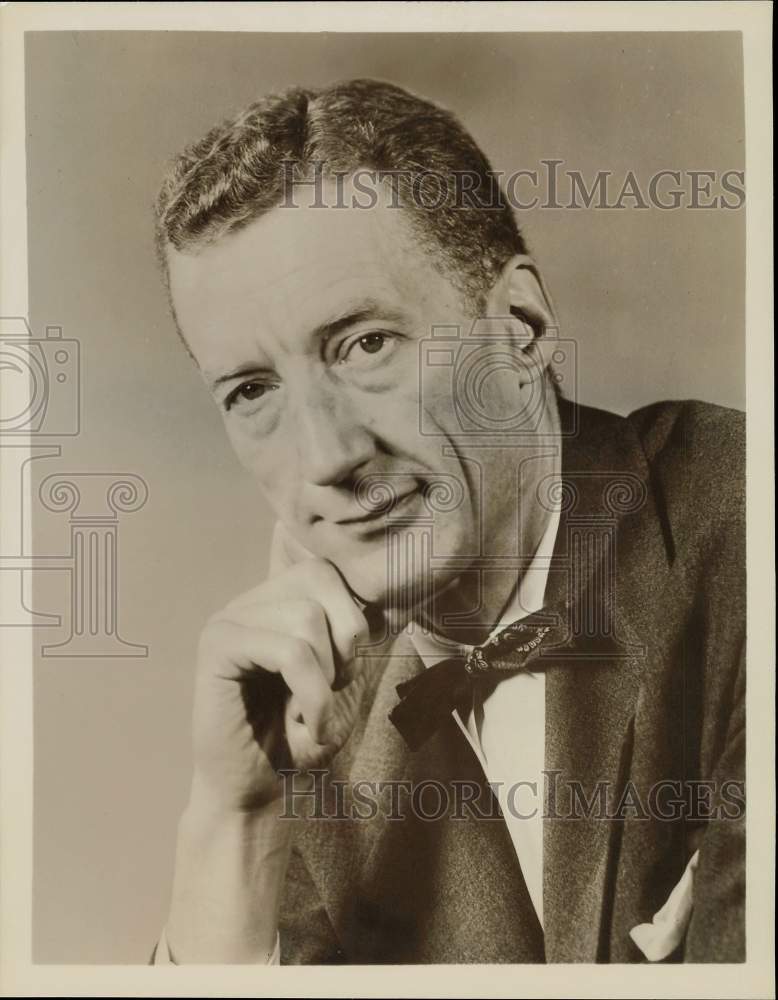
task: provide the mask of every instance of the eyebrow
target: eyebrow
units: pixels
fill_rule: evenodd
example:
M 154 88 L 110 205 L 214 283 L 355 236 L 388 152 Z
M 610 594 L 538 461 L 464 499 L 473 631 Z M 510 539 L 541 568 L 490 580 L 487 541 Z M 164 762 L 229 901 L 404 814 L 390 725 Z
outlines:
M 209 385 L 213 389 L 226 382 L 246 376 L 256 375 L 261 372 L 270 371 L 253 363 L 248 363 L 221 375 L 213 379 L 206 377 Z
M 338 315 L 319 325 L 312 331 L 311 338 L 325 343 L 331 338 L 349 327 L 369 319 L 380 318 L 389 322 L 402 323 L 407 319 L 402 312 L 384 306 L 376 300 L 368 298 L 350 304 Z
M 350 304 L 340 313 L 315 327 L 310 334 L 310 340 L 319 340 L 324 344 L 335 335 L 352 326 L 369 319 L 380 319 L 388 322 L 400 324 L 407 321 L 405 314 L 398 310 L 384 306 L 376 300 L 368 298 Z M 253 375 L 267 370 L 253 363 L 246 363 L 213 379 L 208 379 L 212 388 L 241 377 Z

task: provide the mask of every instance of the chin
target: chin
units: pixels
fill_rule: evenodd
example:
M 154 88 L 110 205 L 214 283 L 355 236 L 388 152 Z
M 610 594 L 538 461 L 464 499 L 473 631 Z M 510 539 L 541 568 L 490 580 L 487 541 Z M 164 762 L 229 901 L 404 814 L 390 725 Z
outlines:
M 376 551 L 359 555 L 341 554 L 334 556 L 332 560 L 344 578 L 353 595 L 363 604 L 384 606 L 395 602 L 397 593 L 413 589 L 412 585 L 401 585 L 398 589 L 398 581 L 394 578 L 390 568 L 387 550 L 383 546 Z
M 416 532 L 409 531 L 395 537 L 391 548 L 385 543 L 360 553 L 343 553 L 332 560 L 340 571 L 353 595 L 366 605 L 372 606 L 393 622 L 394 628 L 401 628 L 411 620 L 418 609 L 432 599 L 434 590 L 439 591 L 451 584 L 454 572 L 448 573 L 437 565 L 433 574 L 430 548 Z

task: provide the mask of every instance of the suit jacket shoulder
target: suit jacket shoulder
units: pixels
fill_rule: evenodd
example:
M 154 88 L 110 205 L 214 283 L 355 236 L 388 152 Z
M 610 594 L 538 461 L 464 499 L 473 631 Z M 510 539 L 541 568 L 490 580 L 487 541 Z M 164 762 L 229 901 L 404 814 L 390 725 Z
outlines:
M 689 535 L 697 540 L 721 529 L 730 531 L 740 529 L 745 519 L 745 414 L 737 410 L 705 402 L 692 400 L 661 402 L 635 410 L 628 418 L 638 434 L 652 473 L 652 484 L 659 492 L 670 520 L 680 535 Z

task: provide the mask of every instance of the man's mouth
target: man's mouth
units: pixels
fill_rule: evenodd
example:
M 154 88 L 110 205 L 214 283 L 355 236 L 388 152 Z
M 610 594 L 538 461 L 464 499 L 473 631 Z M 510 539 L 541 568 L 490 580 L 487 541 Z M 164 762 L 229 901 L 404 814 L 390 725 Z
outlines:
M 377 526 L 390 517 L 412 512 L 414 502 L 421 499 L 420 488 L 417 486 L 412 489 L 388 502 L 369 510 L 363 510 L 357 515 L 340 519 L 334 522 L 341 527 L 357 529 L 369 529 Z

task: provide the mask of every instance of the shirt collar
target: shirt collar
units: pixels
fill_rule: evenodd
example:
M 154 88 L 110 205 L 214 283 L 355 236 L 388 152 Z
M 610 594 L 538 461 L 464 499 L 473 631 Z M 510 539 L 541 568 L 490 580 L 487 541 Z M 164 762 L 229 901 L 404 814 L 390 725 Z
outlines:
M 543 601 L 560 519 L 560 508 L 558 502 L 549 513 L 545 529 L 531 563 L 522 576 L 518 578 L 503 612 L 501 619 L 490 635 L 494 635 L 507 625 L 541 609 Z M 413 646 L 425 665 L 429 666 L 446 658 L 469 652 L 474 647 L 447 639 L 424 628 L 419 622 L 413 621 L 406 627 Z M 548 495 L 556 495 L 559 491 L 551 490 Z

